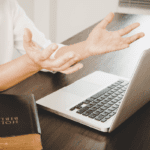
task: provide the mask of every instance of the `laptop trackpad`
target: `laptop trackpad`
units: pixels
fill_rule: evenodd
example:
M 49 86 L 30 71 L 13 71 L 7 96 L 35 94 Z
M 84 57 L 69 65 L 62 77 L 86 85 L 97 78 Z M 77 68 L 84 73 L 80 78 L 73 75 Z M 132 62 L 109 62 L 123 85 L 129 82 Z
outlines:
M 103 87 L 100 85 L 99 85 L 92 83 L 82 80 L 77 80 L 79 81 L 75 82 L 72 84 L 68 86 L 63 88 L 62 91 L 68 92 L 76 95 L 82 97 L 84 97 L 90 94 L 92 94 L 99 89 Z

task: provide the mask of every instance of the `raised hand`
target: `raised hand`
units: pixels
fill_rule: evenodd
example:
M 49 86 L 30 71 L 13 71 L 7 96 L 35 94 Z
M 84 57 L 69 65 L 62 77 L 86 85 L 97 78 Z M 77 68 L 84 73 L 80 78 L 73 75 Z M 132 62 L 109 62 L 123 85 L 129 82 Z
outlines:
M 140 25 L 139 23 L 135 23 L 126 27 L 123 29 L 116 31 L 112 32 L 108 31 L 105 29 L 108 24 L 113 20 L 114 15 L 113 13 L 109 13 L 105 18 L 105 19 L 100 22 L 93 30 L 89 35 L 89 36 L 85 42 L 86 42 L 86 49 L 89 51 L 90 55 L 97 55 L 110 52 L 127 48 L 131 43 L 144 36 L 144 32 L 138 33 L 130 37 L 123 38 L 122 36 L 127 34 L 131 32 L 132 30 L 136 28 Z
M 50 71 L 58 71 L 63 73 L 68 74 L 75 72 L 83 67 L 84 66 L 80 63 L 75 64 L 79 59 L 79 54 L 75 54 L 75 53 L 71 51 L 56 59 L 50 59 L 50 57 L 52 54 L 58 47 L 56 44 L 52 44 L 50 45 L 45 49 L 41 51 L 38 49 L 41 49 L 41 47 L 36 43 L 32 41 L 32 34 L 30 30 L 26 28 L 25 30 L 23 44 L 25 49 L 27 53 L 27 54 L 32 61 L 35 66 L 38 67 L 39 70 L 44 69 L 46 69 Z M 73 65 L 75 66 L 72 66 Z M 70 67 L 71 66 L 73 67 Z

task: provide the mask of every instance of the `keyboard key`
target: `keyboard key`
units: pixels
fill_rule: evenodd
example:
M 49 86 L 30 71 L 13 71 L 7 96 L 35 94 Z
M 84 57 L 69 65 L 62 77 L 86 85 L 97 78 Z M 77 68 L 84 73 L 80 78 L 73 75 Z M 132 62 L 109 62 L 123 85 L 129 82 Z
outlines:
M 102 94 L 101 98 L 104 99 L 107 97 L 103 95 Z
M 92 101 L 86 100 L 82 102 L 85 104 L 88 104 Z
M 107 119 L 108 119 L 112 117 L 113 116 L 108 115 L 104 118 Z
M 129 84 L 129 82 L 127 81 L 125 81 L 120 84 L 120 85 L 124 86 Z
M 92 113 L 98 115 L 101 113 L 101 112 L 97 110 Z
M 118 96 L 119 94 L 120 96 L 120 92 L 117 91 L 117 92 L 114 93 Z
M 104 99 L 106 102 L 109 102 L 110 100 L 111 99 L 108 98 Z
M 112 100 L 110 101 L 114 103 L 115 103 L 119 100 L 114 99 Z
M 99 103 L 101 101 L 98 99 L 96 99 L 92 102 Z
M 75 105 L 75 108 L 80 109 L 83 107 L 81 105 L 77 105 L 76 107 Z
M 107 103 L 108 104 L 103 105 L 108 108 L 112 106 L 113 105 L 111 105 Z
M 94 118 L 98 115 L 91 113 L 93 114 L 91 114 L 87 117 Z
M 92 110 L 88 110 L 86 111 L 81 115 L 88 116 L 94 111 Z
M 103 105 L 107 103 L 107 102 L 102 101 L 101 103 L 103 104 Z
M 112 112 L 113 111 L 107 110 L 104 111 L 108 113 L 108 114 Z
M 116 87 L 118 88 L 119 89 L 120 89 L 124 86 L 120 85 Z
M 113 111 L 116 115 L 118 109 L 117 109 Z
M 112 116 L 115 115 L 115 112 L 113 112 L 108 115 Z
M 110 95 L 109 93 L 105 93 L 104 96 L 106 96 L 106 97 Z
M 90 104 L 92 103 L 89 104 L 85 107 L 89 107 L 89 108 L 94 106 L 95 105 L 97 104 Z
M 103 102 L 100 102 L 96 104 L 100 107 L 104 105 L 104 104 L 101 103 Z
M 113 105 L 114 103 L 110 101 L 109 103 L 108 101 L 108 104 Z
M 73 107 L 69 110 L 71 111 L 75 110 L 76 107 Z
M 122 95 L 118 95 L 118 98 L 122 99 L 124 97 Z
M 108 119 L 104 118 L 100 121 L 102 122 L 106 122 L 107 120 Z
M 96 98 L 101 101 L 104 99 L 100 97 Z
M 122 98 L 116 97 L 115 96 L 115 100 L 118 101 Z
M 109 95 L 115 92 L 111 91 L 110 91 L 106 93 L 110 94 Z
M 120 101 L 116 103 L 120 104 L 118 105 L 120 105 L 121 101 Z
M 92 101 L 95 99 L 91 97 L 89 98 L 88 98 L 85 100 Z
M 107 110 L 113 111 L 117 108 L 111 107 Z
M 94 102 L 90 102 L 88 105 L 92 104 L 90 105 L 96 105 L 98 103 Z
M 86 106 L 77 111 L 77 113 L 81 114 L 90 108 Z
M 103 100 L 102 103 L 106 104 L 108 101 L 109 100 Z
M 94 111 L 97 110 L 97 107 L 93 106 L 92 108 L 89 108 Z
M 96 110 L 100 112 L 100 113 L 104 111 L 104 110 L 100 108 Z
M 115 87 L 114 89 L 113 87 L 113 92 L 115 92 L 119 89 L 121 89 L 119 87 Z
M 125 81 L 121 79 L 118 81 L 116 81 L 121 83 Z
M 113 89 L 110 91 L 113 92 L 113 93 L 117 91 Z
M 91 113 L 93 114 L 91 114 L 87 117 L 94 118 L 98 115 Z
M 101 113 L 102 116 L 107 116 L 108 114 L 108 113 L 104 111 L 104 112 Z
M 93 106 L 96 107 L 98 109 L 101 107 L 98 105 Z
M 116 97 L 117 96 L 114 92 L 111 96 Z
M 102 106 L 101 109 L 106 110 L 107 108 L 108 107 Z
M 112 105 L 115 106 L 117 108 L 120 106 L 117 104 Z
M 113 111 L 117 109 L 116 107 L 112 106 L 108 109 L 112 109 Z
M 79 103 L 79 104 L 75 106 L 75 108 L 79 109 L 83 108 L 80 106 L 84 103 L 83 102 Z
M 106 88 L 101 91 L 92 96 L 92 98 L 97 98 L 101 96 L 103 94 L 109 91 L 111 89 L 108 88 Z
M 99 121 L 105 117 L 101 115 L 101 114 L 95 117 L 95 119 Z
M 109 86 L 107 87 L 109 88 L 114 88 L 116 86 L 113 84 Z

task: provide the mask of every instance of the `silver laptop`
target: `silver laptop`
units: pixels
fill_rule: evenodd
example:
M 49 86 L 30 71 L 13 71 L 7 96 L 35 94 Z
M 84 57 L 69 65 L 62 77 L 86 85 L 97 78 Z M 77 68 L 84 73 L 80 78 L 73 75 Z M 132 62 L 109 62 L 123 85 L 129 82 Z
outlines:
M 38 100 L 37 103 L 43 108 L 47 110 L 67 118 L 85 125 L 103 132 L 111 132 L 121 124 L 144 105 L 149 102 L 150 96 L 150 49 L 143 52 L 135 70 L 130 81 L 129 79 L 106 73 L 101 71 L 97 71 L 90 74 L 78 80 L 72 84 L 65 87 L 53 93 Z

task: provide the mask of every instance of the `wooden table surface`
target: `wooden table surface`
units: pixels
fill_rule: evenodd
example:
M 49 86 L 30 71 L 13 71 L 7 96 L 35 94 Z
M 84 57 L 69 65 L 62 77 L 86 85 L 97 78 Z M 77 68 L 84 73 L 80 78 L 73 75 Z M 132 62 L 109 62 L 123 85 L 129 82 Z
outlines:
M 116 130 L 111 133 L 104 133 L 91 128 L 80 124 L 44 110 L 38 107 L 38 111 L 42 134 L 41 137 L 44 150 L 146 150 L 150 149 L 150 116 L 150 102 L 141 109 L 120 126 Z M 138 15 L 122 14 L 116 13 L 112 23 L 108 25 L 107 29 L 111 31 L 117 30 L 122 28 L 135 22 L 140 22 L 141 26 L 130 33 L 128 36 L 132 35 L 139 32 L 144 32 L 146 36 L 143 38 L 135 42 L 128 48 L 124 50 L 110 53 L 99 56 L 93 56 L 82 61 L 84 68 L 79 71 L 75 73 L 70 75 L 66 75 L 59 73 L 53 74 L 49 72 L 39 72 L 32 76 L 15 86 L 1 93 L 14 94 L 29 94 L 34 93 L 36 100 L 37 100 L 65 86 L 70 84 L 79 79 L 97 70 L 99 70 L 110 73 L 129 78 L 131 77 L 137 62 L 143 50 L 150 48 L 150 16 L 142 15 Z M 83 41 L 87 38 L 89 34 L 96 24 L 95 24 L 69 39 L 62 43 L 68 45 Z

